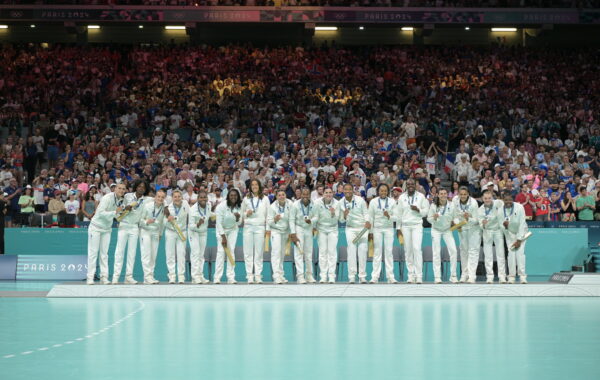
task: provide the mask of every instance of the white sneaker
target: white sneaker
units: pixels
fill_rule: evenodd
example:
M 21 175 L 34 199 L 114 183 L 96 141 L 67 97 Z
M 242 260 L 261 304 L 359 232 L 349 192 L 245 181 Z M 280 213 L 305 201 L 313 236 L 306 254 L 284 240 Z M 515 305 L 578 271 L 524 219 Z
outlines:
M 237 281 L 234 279 L 230 279 L 226 282 L 229 284 L 237 284 Z
M 435 284 L 442 284 L 442 280 L 440 278 L 436 278 L 434 281 Z
M 377 279 L 371 279 L 369 282 L 369 283 L 374 284 L 378 283 L 380 281 Z
M 509 278 L 508 281 L 509 284 L 515 284 L 515 279 L 513 278 Z
M 125 284 L 132 284 L 130 285 L 136 284 L 139 282 L 137 281 L 132 277 L 126 277 L 125 280 Z
M 171 279 L 167 282 L 170 284 L 175 284 L 176 283 L 175 279 Z
M 458 283 L 458 279 L 455 277 L 451 277 L 450 280 L 450 282 L 454 284 Z
M 386 281 L 388 282 L 386 283 L 391 284 L 396 284 L 399 282 L 395 279 L 390 279 Z
M 307 282 L 303 277 L 299 277 L 297 280 L 297 283 L 300 284 L 306 284 Z
M 207 279 L 203 277 L 201 277 L 200 280 L 202 284 L 207 284 L 211 282 Z
M 214 284 L 216 285 L 221 283 L 221 281 L 219 280 L 214 280 L 213 283 Z
M 284 277 L 280 280 L 284 283 L 288 283 L 289 281 Z
M 109 285 L 110 283 L 110 281 L 106 278 L 102 278 L 101 281 L 102 285 Z
M 312 275 L 308 275 L 306 278 L 307 283 L 313 284 L 317 282 L 316 281 Z
M 499 279 L 499 283 L 502 284 L 506 284 L 507 282 L 506 278 L 504 277 L 500 277 Z
M 116 285 L 118 284 L 118 278 L 113 278 L 113 281 L 112 279 L 111 284 Z
M 255 283 L 258 284 L 262 284 L 263 282 L 261 277 L 256 277 L 255 279 Z
M 283 282 L 280 278 L 276 278 L 275 280 L 274 278 L 274 283 L 277 284 L 283 284 Z
M 489 277 L 486 282 L 488 284 L 493 284 L 494 283 L 493 279 L 489 279 Z
M 418 278 L 416 281 L 416 284 L 422 284 L 422 279 Z
M 520 283 L 523 284 L 527 284 L 527 282 L 526 278 L 524 278 L 520 280 Z
M 88 279 L 86 282 L 87 285 L 94 285 L 94 281 L 93 279 L 91 280 Z
M 464 283 L 467 282 L 467 277 L 465 276 L 461 276 L 459 281 L 460 283 Z
M 202 284 L 202 281 L 201 280 L 197 278 L 193 278 L 191 282 L 196 285 L 198 284 Z
M 367 284 L 367 280 L 363 278 L 364 279 L 361 279 L 359 280 L 360 284 Z
M 327 279 L 323 278 L 322 277 L 319 281 L 319 283 L 323 284 L 327 283 Z
M 335 284 L 335 280 L 331 279 L 330 281 L 329 279 L 329 284 Z
M 411 284 L 415 283 L 414 282 L 414 279 L 409 277 L 407 281 L 406 282 L 406 283 Z
M 349 279 L 348 283 L 353 284 L 354 284 L 356 280 L 354 279 Z
M 475 284 L 476 282 L 474 279 L 470 279 L 466 282 L 470 284 Z
M 253 284 L 254 283 L 254 279 L 253 277 L 249 277 L 247 280 L 248 285 L 249 284 Z

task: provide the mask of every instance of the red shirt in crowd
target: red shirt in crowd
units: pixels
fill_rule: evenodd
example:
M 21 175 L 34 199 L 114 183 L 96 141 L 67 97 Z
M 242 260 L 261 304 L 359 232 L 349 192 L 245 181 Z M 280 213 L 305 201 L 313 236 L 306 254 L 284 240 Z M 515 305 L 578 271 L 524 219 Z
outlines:
M 533 211 L 532 206 L 528 203 L 531 199 L 531 194 L 527 193 L 527 194 L 521 192 L 515 197 L 515 201 L 523 205 L 524 207 L 526 216 L 531 217 L 533 216 Z

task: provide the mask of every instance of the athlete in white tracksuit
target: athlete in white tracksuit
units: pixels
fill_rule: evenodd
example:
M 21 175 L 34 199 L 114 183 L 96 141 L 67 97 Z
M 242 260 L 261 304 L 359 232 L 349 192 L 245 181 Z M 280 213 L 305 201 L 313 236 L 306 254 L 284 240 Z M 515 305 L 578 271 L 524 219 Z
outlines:
M 448 200 L 448 193 L 446 189 L 440 189 L 438 193 L 438 197 L 430 207 L 427 218 L 428 222 L 432 225 L 431 231 L 434 278 L 435 283 L 442 283 L 441 262 L 441 246 L 442 238 L 445 243 L 448 251 L 450 262 L 450 282 L 457 283 L 457 253 L 456 244 L 451 230 L 450 229 L 455 214 L 454 209 L 455 205 Z
M 423 279 L 422 271 L 423 263 L 422 249 L 423 227 L 423 218 L 427 216 L 429 208 L 429 203 L 424 195 L 416 191 L 416 182 L 410 178 L 407 182 L 407 191 L 401 195 L 396 206 L 397 224 L 397 229 L 400 229 L 404 238 L 406 263 L 408 272 L 407 283 L 422 283 Z
M 125 194 L 124 199 L 125 211 L 128 210 L 128 214 L 123 218 L 119 224 L 118 233 L 118 238 L 115 252 L 114 267 L 112 281 L 113 285 L 117 283 L 121 274 L 124 256 L 126 247 L 127 247 L 127 256 L 125 284 L 136 284 L 137 282 L 133 277 L 133 273 L 137 251 L 140 229 L 139 224 L 142 212 L 142 207 L 147 200 L 144 196 L 147 191 L 147 185 L 141 180 L 134 182 L 133 188 L 134 192 Z
M 273 277 L 273 281 L 277 284 L 285 283 L 289 282 L 285 278 L 283 265 L 285 252 L 287 243 L 290 233 L 290 219 L 291 209 L 293 204 L 291 200 L 286 199 L 286 193 L 282 190 L 278 190 L 276 196 L 277 199 L 269 206 L 267 220 L 267 230 L 270 231 L 271 243 L 271 262 Z
M 262 282 L 262 276 L 264 245 L 267 215 L 269 204 L 268 198 L 262 194 L 262 186 L 258 180 L 252 180 L 250 184 L 250 194 L 242 199 L 241 212 L 244 220 L 243 239 L 243 248 L 247 279 L 248 283 L 258 282 Z
M 373 239 L 374 249 L 371 278 L 370 283 L 378 283 L 382 269 L 381 267 L 382 257 L 384 255 L 387 283 L 397 283 L 394 273 L 393 251 L 394 233 L 394 228 L 396 204 L 395 200 L 389 196 L 389 187 L 385 184 L 380 184 L 378 190 L 379 196 L 370 201 L 368 210 L 369 216 L 369 220 L 372 226 Z
M 239 228 L 243 221 L 241 214 L 241 196 L 238 190 L 234 188 L 229 190 L 226 201 L 221 202 L 215 209 L 216 219 L 217 249 L 217 254 L 215 264 L 214 283 L 219 284 L 222 278 L 225 262 L 227 262 L 227 272 L 226 274 L 228 283 L 232 284 L 236 284 L 235 275 L 235 268 L 227 259 L 224 247 L 224 243 L 228 247 L 232 255 L 235 255 L 235 250 Z
M 346 223 L 345 231 L 347 243 L 347 255 L 348 275 L 349 283 L 353 283 L 356 281 L 357 269 L 357 260 L 358 262 L 358 275 L 360 283 L 366 283 L 366 267 L 368 244 L 368 235 L 372 227 L 369 221 L 368 207 L 363 198 L 354 194 L 352 185 L 348 184 L 344 185 L 345 196 L 338 202 L 339 215 L 341 221 Z M 368 230 L 355 244 L 353 241 L 361 232 L 364 228 Z
M 108 267 L 108 252 L 112 229 L 113 220 L 123 209 L 125 186 L 124 184 L 118 184 L 115 188 L 114 192 L 103 196 L 90 223 L 88 231 L 88 261 L 87 284 L 93 286 L 97 262 L 99 257 L 100 267 L 100 279 L 102 283 L 106 285 L 110 283 L 108 279 L 109 274 Z
M 174 282 L 184 283 L 186 269 L 185 265 L 186 257 L 187 229 L 189 209 L 189 204 L 183 198 L 181 191 L 175 190 L 172 194 L 173 202 L 166 208 L 165 215 L 166 219 L 165 226 L 165 240 L 166 262 L 168 273 L 169 283 L 176 283 Z M 176 230 L 175 223 L 179 228 L 183 235 L 183 240 Z
M 455 210 L 454 222 L 459 223 L 463 221 L 468 222 L 459 231 L 460 244 L 461 272 L 460 282 L 476 283 L 476 271 L 479 260 L 481 241 L 481 229 L 479 225 L 478 212 L 479 205 L 476 200 L 469 196 L 468 188 L 462 186 L 459 191 L 459 196 L 453 198 L 454 212 Z
M 324 189 L 324 196 L 315 202 L 315 207 L 317 215 L 316 227 L 318 235 L 318 257 L 320 278 L 319 282 L 324 283 L 328 282 L 335 283 L 338 252 L 337 253 L 338 235 L 338 228 L 339 210 L 338 201 L 333 198 L 333 192 L 331 188 Z
M 154 199 L 147 199 L 142 207 L 140 222 L 140 241 L 141 259 L 144 275 L 144 283 L 149 284 L 157 284 L 158 282 L 154 277 L 154 272 L 159 242 L 164 229 L 164 201 L 167 193 L 162 189 L 157 191 Z
M 311 194 L 310 189 L 306 188 L 302 190 L 302 198 L 293 203 L 290 213 L 290 229 L 292 242 L 297 242 L 300 248 L 294 247 L 294 256 L 296 271 L 297 282 L 302 284 L 307 282 L 312 283 L 316 282 L 313 275 L 313 230 L 316 224 L 317 216 L 317 211 L 311 199 Z
M 198 195 L 197 202 L 192 206 L 190 206 L 190 212 L 188 218 L 188 238 L 190 245 L 190 251 L 191 273 L 192 282 L 196 284 L 204 284 L 210 282 L 204 277 L 203 272 L 205 260 L 205 251 L 207 243 L 207 234 L 209 221 L 214 215 L 207 200 L 207 193 L 201 190 Z
M 526 267 L 525 246 L 526 245 L 525 236 L 529 231 L 526 222 L 526 217 L 524 208 L 521 204 L 514 202 L 511 194 L 507 192 L 503 194 L 504 206 L 498 210 L 499 215 L 502 219 L 503 231 L 508 249 L 508 268 L 509 272 L 508 279 L 509 283 L 514 284 L 518 266 L 518 273 L 521 283 L 527 283 Z
M 484 258 L 487 279 L 487 283 L 493 283 L 494 278 L 493 265 L 493 247 L 495 245 L 498 270 L 499 283 L 506 283 L 506 271 L 503 228 L 502 224 L 503 220 L 499 215 L 498 210 L 504 206 L 502 200 L 494 200 L 491 191 L 485 191 L 482 196 L 484 204 L 480 206 L 478 215 L 479 219 L 479 224 L 482 230 Z

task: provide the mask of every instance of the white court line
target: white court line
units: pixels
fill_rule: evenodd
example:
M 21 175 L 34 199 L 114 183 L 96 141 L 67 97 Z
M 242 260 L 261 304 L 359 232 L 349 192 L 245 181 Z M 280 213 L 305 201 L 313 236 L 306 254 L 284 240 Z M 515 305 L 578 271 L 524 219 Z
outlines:
M 87 335 L 71 340 L 60 343 L 55 344 L 50 347 L 42 347 L 35 350 L 25 351 L 18 354 L 12 354 L 4 355 L 2 359 L 8 359 L 16 357 L 18 355 L 24 356 L 29 355 L 37 351 L 47 351 L 53 348 L 58 348 L 64 345 L 68 345 L 88 339 L 95 337 L 95 336 L 107 331 L 112 328 L 132 317 L 141 311 L 145 308 L 145 303 L 139 300 L 134 300 L 139 303 L 139 308 L 133 312 L 130 313 L 115 322 L 114 323 Z

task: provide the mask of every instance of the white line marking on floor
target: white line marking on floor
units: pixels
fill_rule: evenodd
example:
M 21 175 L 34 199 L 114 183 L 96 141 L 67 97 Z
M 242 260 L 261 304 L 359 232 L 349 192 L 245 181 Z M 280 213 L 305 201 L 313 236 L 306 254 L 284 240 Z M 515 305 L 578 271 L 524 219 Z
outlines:
M 145 303 L 139 300 L 134 300 L 139 304 L 139 308 L 123 317 L 112 324 L 105 327 L 97 331 L 91 333 L 85 336 L 61 343 L 55 344 L 50 347 L 42 347 L 35 350 L 21 352 L 20 355 L 29 355 L 37 351 L 47 351 L 53 348 L 58 348 L 64 345 L 68 345 L 72 344 L 76 342 L 84 341 L 86 338 L 89 339 L 106 331 L 114 327 L 130 318 L 135 315 L 141 311 L 145 308 Z M 9 354 L 2 357 L 5 359 L 9 359 L 17 356 L 17 354 Z

